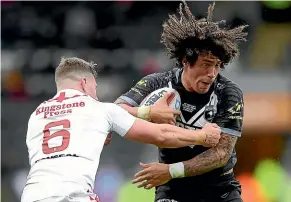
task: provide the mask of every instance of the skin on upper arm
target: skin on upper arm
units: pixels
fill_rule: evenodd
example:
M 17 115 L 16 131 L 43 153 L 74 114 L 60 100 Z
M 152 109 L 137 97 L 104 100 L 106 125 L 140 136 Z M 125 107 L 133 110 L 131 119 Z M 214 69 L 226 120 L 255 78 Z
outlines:
M 160 135 L 159 134 L 161 133 L 160 128 L 157 124 L 151 123 L 137 118 L 132 126 L 124 137 L 127 139 L 139 142 L 151 144 L 157 144 L 163 140 L 160 139 Z

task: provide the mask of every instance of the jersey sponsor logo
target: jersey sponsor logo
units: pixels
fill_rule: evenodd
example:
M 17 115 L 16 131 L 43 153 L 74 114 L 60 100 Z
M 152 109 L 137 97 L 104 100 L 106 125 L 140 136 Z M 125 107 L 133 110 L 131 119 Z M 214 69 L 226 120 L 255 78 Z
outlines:
M 239 102 L 238 104 L 237 102 L 234 106 L 227 110 L 229 113 L 230 111 L 230 116 L 227 118 L 231 119 L 243 120 L 241 119 L 243 119 L 242 115 L 243 109 L 243 103 Z
M 36 163 L 42 160 L 49 159 L 53 159 L 61 157 L 65 157 L 69 156 L 74 157 L 80 157 L 78 155 L 74 154 L 58 154 L 56 155 L 50 156 L 39 159 L 36 161 L 34 162 Z
M 85 102 L 72 102 L 74 103 L 60 104 L 49 106 L 43 106 L 36 109 L 36 115 L 42 114 L 43 112 L 44 118 L 60 115 L 72 113 L 72 108 L 81 107 L 85 107 Z
M 196 111 L 196 106 L 186 103 L 183 103 L 182 106 L 183 111 L 186 111 L 192 113 L 195 109 Z
M 68 114 L 72 113 L 72 108 L 81 107 L 85 107 L 85 102 L 81 102 L 75 102 L 63 104 L 58 104 L 50 106 L 46 106 L 38 107 L 35 112 L 37 116 L 38 115 L 43 113 L 44 117 L 45 118 L 60 115 Z M 63 102 L 64 100 L 68 100 L 72 98 L 75 98 L 83 96 L 88 96 L 86 95 L 75 95 L 70 97 L 66 97 L 66 93 L 65 92 L 61 92 L 59 96 L 44 102 L 43 104 L 45 105 L 47 103 L 54 102 L 52 101 L 59 103 Z

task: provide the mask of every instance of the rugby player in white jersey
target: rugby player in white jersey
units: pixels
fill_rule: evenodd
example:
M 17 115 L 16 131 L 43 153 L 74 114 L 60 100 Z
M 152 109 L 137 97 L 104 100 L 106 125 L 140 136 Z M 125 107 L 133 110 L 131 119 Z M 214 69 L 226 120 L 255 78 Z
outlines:
M 78 58 L 62 59 L 56 70 L 55 77 L 57 93 L 53 98 L 40 104 L 31 115 L 29 120 L 26 140 L 31 168 L 27 178 L 27 182 L 23 191 L 21 202 L 59 202 L 72 201 L 81 202 L 98 201 L 98 197 L 92 192 L 93 185 L 99 162 L 100 155 L 107 137 L 110 132 L 115 132 L 127 139 L 156 145 L 160 147 L 177 147 L 193 145 L 215 146 L 218 142 L 220 137 L 220 128 L 214 124 L 208 124 L 203 129 L 195 131 L 188 130 L 165 124 L 155 124 L 134 117 L 120 107 L 112 103 L 104 103 L 97 101 L 96 90 L 96 76 L 95 65 Z M 165 107 L 165 112 L 170 109 L 167 105 L 167 96 L 158 101 L 160 105 L 164 103 Z M 168 114 L 174 114 L 170 110 Z

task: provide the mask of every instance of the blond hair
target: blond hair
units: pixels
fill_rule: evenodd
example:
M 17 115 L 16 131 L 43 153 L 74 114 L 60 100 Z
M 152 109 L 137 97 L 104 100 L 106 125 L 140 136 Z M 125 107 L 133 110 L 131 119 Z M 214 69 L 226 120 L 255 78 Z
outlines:
M 63 58 L 63 56 L 60 62 L 60 63 L 56 69 L 55 74 L 55 82 L 57 83 L 60 81 L 64 79 L 77 79 L 83 76 L 93 75 L 96 80 L 97 77 L 96 66 L 97 65 L 92 62 L 88 62 L 82 59 L 75 57 L 67 58 Z

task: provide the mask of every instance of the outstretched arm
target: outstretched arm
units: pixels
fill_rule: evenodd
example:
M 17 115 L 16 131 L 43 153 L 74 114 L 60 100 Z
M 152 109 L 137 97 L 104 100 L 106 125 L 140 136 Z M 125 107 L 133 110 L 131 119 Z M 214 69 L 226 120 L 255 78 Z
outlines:
M 110 124 L 110 130 L 109 132 L 113 131 L 128 139 L 139 142 L 157 145 L 159 147 L 165 147 L 169 148 L 182 147 L 192 145 L 196 145 L 215 146 L 218 142 L 220 138 L 220 134 L 221 130 L 216 124 L 208 124 L 202 129 L 193 131 L 181 128 L 167 124 L 157 124 L 146 121 L 132 116 L 125 110 L 118 106 L 114 104 L 105 104 L 108 114 L 108 120 Z
M 210 124 L 201 130 L 197 130 L 193 131 L 181 128 L 167 124 L 156 124 L 145 121 L 140 119 L 136 119 L 136 120 L 132 126 L 128 131 L 124 137 L 128 139 L 140 142 L 152 144 L 156 145 L 162 148 L 172 148 L 188 146 L 193 145 L 205 145 L 210 144 L 207 146 L 215 146 L 219 140 L 220 136 L 220 128 L 214 125 Z

